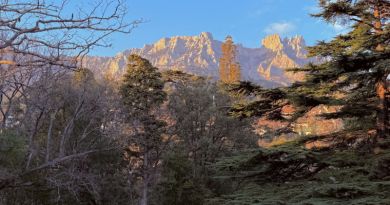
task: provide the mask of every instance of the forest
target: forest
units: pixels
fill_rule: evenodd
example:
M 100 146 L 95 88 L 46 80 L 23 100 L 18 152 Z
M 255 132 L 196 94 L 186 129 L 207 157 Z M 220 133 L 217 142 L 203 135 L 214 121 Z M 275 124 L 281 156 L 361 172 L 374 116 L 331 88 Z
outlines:
M 69 13 L 69 1 L 19 0 L 0 0 L 0 205 L 92 204 L 97 205 L 301 205 L 390 205 L 390 2 L 386 0 L 318 0 L 319 12 L 310 15 L 329 23 L 340 22 L 350 27 L 350 31 L 334 36 L 330 41 L 318 41 L 316 45 L 307 47 L 308 56 L 320 60 L 301 67 L 290 67 L 288 73 L 304 75 L 304 79 L 287 86 L 268 88 L 243 80 L 237 56 L 237 46 L 231 36 L 227 36 L 222 45 L 217 79 L 191 74 L 178 70 L 161 70 L 148 60 L 137 54 L 126 55 L 126 70 L 121 77 L 110 75 L 98 76 L 92 69 L 83 67 L 83 62 L 93 48 L 109 46 L 108 36 L 119 33 L 130 35 L 144 20 L 124 21 L 128 10 L 121 0 L 100 0 L 89 9 L 79 8 Z M 305 134 L 297 128 L 310 113 L 320 126 Z M 342 130 L 325 126 L 328 121 L 342 124 Z M 264 126 L 255 130 L 254 124 Z

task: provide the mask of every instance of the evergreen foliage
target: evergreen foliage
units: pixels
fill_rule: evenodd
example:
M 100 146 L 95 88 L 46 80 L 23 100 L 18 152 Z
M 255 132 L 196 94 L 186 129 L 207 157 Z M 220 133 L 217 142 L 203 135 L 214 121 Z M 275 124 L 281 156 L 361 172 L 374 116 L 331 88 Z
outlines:
M 266 149 L 248 151 L 222 158 L 212 165 L 216 170 L 214 178 L 230 183 L 231 189 L 218 196 L 209 198 L 208 204 L 326 204 L 388 204 L 390 200 L 388 191 L 389 185 L 388 179 L 389 147 L 388 136 L 390 134 L 388 118 L 389 82 L 388 77 L 390 73 L 389 64 L 389 2 L 380 0 L 355 1 L 343 0 L 332 1 L 320 0 L 321 13 L 313 15 L 332 23 L 337 22 L 350 27 L 350 32 L 337 36 L 329 42 L 321 41 L 315 46 L 309 48 L 310 57 L 319 57 L 324 60 L 319 64 L 309 64 L 302 68 L 291 68 L 290 72 L 306 72 L 306 79 L 302 82 L 298 82 L 287 88 L 265 89 L 242 82 L 237 85 L 228 87 L 228 92 L 246 94 L 247 102 L 234 104 L 231 109 L 231 114 L 241 117 L 261 116 L 268 119 L 289 121 L 289 126 L 299 117 L 318 105 L 338 105 L 342 107 L 338 112 L 321 115 L 327 118 L 343 118 L 345 123 L 345 131 L 323 136 L 306 136 L 292 142 Z M 294 115 L 288 119 L 281 117 L 280 112 L 284 105 L 293 105 L 296 109 Z M 373 153 L 370 145 L 378 139 L 372 139 L 372 128 L 377 130 L 376 134 L 379 138 L 379 149 L 375 148 Z M 312 142 L 321 143 L 329 143 L 328 146 L 307 148 Z M 283 131 L 292 132 L 288 129 Z
M 192 164 L 190 160 L 187 156 L 182 149 L 175 149 L 167 153 L 163 160 L 161 175 L 161 178 L 156 190 L 157 194 L 156 195 L 155 204 L 168 205 L 179 205 L 183 204 L 194 205 L 203 205 L 206 197 L 206 191 L 202 184 L 197 179 L 192 177 Z
M 151 110 L 159 106 L 166 98 L 166 94 L 162 90 L 164 86 L 164 83 L 161 78 L 161 74 L 159 73 L 157 68 L 151 65 L 149 61 L 138 56 L 133 54 L 128 57 L 128 61 L 126 73 L 125 72 L 123 83 L 121 86 L 120 90 L 123 100 L 123 102 L 127 108 L 130 116 L 140 114 L 150 114 Z
M 128 146 L 126 149 L 126 160 L 128 164 L 129 173 L 132 173 L 130 177 L 133 182 L 129 185 L 134 187 L 138 178 L 142 178 L 142 185 L 140 191 L 140 204 L 149 205 L 148 201 L 150 192 L 150 188 L 155 182 L 157 165 L 161 159 L 162 151 L 165 146 L 162 136 L 165 132 L 166 123 L 157 118 L 159 106 L 163 103 L 166 98 L 166 94 L 163 90 L 164 84 L 158 69 L 151 65 L 149 61 L 136 55 L 130 55 L 128 58 L 128 67 L 121 86 L 120 91 L 125 109 L 125 114 L 128 122 L 132 128 L 131 132 L 129 133 Z
M 318 17 L 330 22 L 338 22 L 343 21 L 345 25 L 350 26 L 350 30 L 348 33 L 339 35 L 329 42 L 320 42 L 315 46 L 309 48 L 309 52 L 310 56 L 320 56 L 329 60 L 321 64 L 317 65 L 312 64 L 307 66 L 303 70 L 307 72 L 305 82 L 293 86 L 294 91 L 310 97 L 319 103 L 328 104 L 336 104 L 343 105 L 342 109 L 338 113 L 328 116 L 333 118 L 338 117 L 357 117 L 361 119 L 371 116 L 376 116 L 377 120 L 376 128 L 378 136 L 383 138 L 390 134 L 389 126 L 389 109 L 388 104 L 389 98 L 388 77 L 390 73 L 390 69 L 389 24 L 388 25 L 390 2 L 380 0 L 366 1 L 347 1 L 343 0 L 335 1 L 328 1 L 324 0 L 319 3 L 323 11 L 313 16 Z
M 321 105 L 337 105 L 342 107 L 338 112 L 323 115 L 323 117 L 361 120 L 369 120 L 375 118 L 377 122 L 375 126 L 369 127 L 365 126 L 365 130 L 376 128 L 379 138 L 384 138 L 390 133 L 389 115 L 390 117 L 388 102 L 390 97 L 389 80 L 390 69 L 389 26 L 388 21 L 390 4 L 386 1 L 353 1 L 343 0 L 333 1 L 321 0 L 319 5 L 322 10 L 313 16 L 321 18 L 332 23 L 342 21 L 346 26 L 350 26 L 350 31 L 345 34 L 341 34 L 329 42 L 321 41 L 315 46 L 309 48 L 309 57 L 319 57 L 323 59 L 323 63 L 317 64 L 311 63 L 302 68 L 290 68 L 290 72 L 305 72 L 306 76 L 304 82 L 297 82 L 288 88 L 267 89 L 255 88 L 246 82 L 230 91 L 235 92 L 243 92 L 257 97 L 245 103 L 239 103 L 232 107 L 232 114 L 244 117 L 257 116 L 266 116 L 270 119 L 284 120 L 280 117 L 280 109 L 286 105 L 293 105 L 296 109 L 295 116 L 288 121 L 292 122 L 316 106 Z

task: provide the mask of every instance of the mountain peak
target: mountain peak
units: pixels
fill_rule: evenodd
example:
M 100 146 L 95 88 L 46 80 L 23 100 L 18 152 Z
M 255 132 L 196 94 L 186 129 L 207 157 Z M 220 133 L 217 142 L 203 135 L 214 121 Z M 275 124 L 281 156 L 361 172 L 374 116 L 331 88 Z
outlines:
M 296 36 L 290 38 L 286 38 L 285 41 L 289 44 L 297 45 L 301 46 L 305 46 L 305 42 L 304 38 L 300 35 L 296 35 Z
M 154 50 L 157 51 L 164 49 L 166 47 L 169 40 L 170 39 L 164 38 L 161 39 L 154 44 Z
M 187 73 L 208 77 L 215 79 L 219 79 L 219 60 L 222 54 L 221 49 L 223 42 L 213 38 L 212 34 L 208 32 L 203 32 L 194 36 L 177 36 L 162 38 L 153 44 L 147 45 L 142 48 L 132 48 L 119 55 L 110 59 L 91 59 L 86 67 L 92 68 L 103 74 L 119 78 L 126 69 L 126 56 L 130 54 L 137 54 L 147 59 L 155 66 L 162 70 L 180 70 Z M 285 72 L 286 68 L 301 66 L 308 62 L 311 62 L 311 58 L 307 60 L 303 37 L 299 36 L 281 39 L 279 35 L 275 34 L 265 37 L 262 41 L 263 48 L 250 48 L 237 44 L 237 61 L 240 61 L 241 69 L 242 79 L 246 81 L 251 81 L 265 87 L 272 87 L 286 85 L 301 79 L 298 76 Z
M 201 32 L 199 36 L 202 38 L 213 39 L 213 37 L 211 33 L 209 32 Z
M 307 53 L 306 49 L 306 45 L 305 41 L 303 37 L 299 35 L 297 35 L 291 38 L 285 38 L 283 41 L 284 45 L 288 46 L 291 50 L 292 49 L 296 56 L 303 58 L 305 57 Z
M 279 51 L 283 49 L 283 44 L 281 39 L 279 35 L 277 34 L 273 34 L 265 37 L 262 41 L 262 45 L 266 48 L 271 50 L 275 52 Z

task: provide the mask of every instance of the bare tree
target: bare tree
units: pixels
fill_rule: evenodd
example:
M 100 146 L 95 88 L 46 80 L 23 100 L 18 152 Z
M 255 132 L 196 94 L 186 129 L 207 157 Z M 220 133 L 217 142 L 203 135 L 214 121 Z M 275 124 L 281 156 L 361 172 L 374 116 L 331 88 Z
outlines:
M 77 68 L 77 62 L 81 59 L 89 52 L 91 48 L 98 46 L 110 46 L 102 40 L 114 32 L 129 33 L 140 21 L 127 22 L 124 18 L 126 10 L 121 0 L 99 0 L 96 4 L 91 6 L 89 1 L 85 4 L 75 8 L 76 1 L 58 0 L 49 0 L 45 1 L 39 0 L 1 0 L 0 13 L 0 50 L 4 53 L 12 53 L 24 55 L 24 60 L 15 61 L 4 59 L 0 60 L 1 64 L 12 64 L 21 67 L 29 66 L 56 65 L 73 69 Z M 84 7 L 89 8 L 88 10 L 82 8 Z
M 83 5 L 77 1 L 59 0 L 49 0 L 45 1 L 39 0 L 0 0 L 0 76 L 1 128 L 4 128 L 5 124 L 10 116 L 10 112 L 14 107 L 13 102 L 22 96 L 22 92 L 26 86 L 28 86 L 34 76 L 38 76 L 42 68 L 47 69 L 47 67 L 58 70 L 63 68 L 75 70 L 82 65 L 82 59 L 93 47 L 102 46 L 111 46 L 103 40 L 114 32 L 129 33 L 141 22 L 139 20 L 127 22 L 125 18 L 126 16 L 126 8 L 121 0 L 99 0 L 94 5 L 88 2 Z
M 64 72 L 52 73 L 50 69 L 45 72 L 41 72 L 39 76 L 23 93 L 23 99 L 19 104 L 23 104 L 24 114 L 17 117 L 20 124 L 16 126 L 18 134 L 27 137 L 26 160 L 20 168 L 8 173 L 6 178 L 0 175 L 0 190 L 18 187 L 28 184 L 32 186 L 39 186 L 40 181 L 44 181 L 50 189 L 66 190 L 77 198 L 79 194 L 87 190 L 97 203 L 100 199 L 98 174 L 103 171 L 100 170 L 96 173 L 91 173 L 89 162 L 90 155 L 94 155 L 108 152 L 121 150 L 113 135 L 115 127 L 107 125 L 115 120 L 115 114 L 112 110 L 112 101 L 111 96 L 107 95 L 106 88 L 94 80 L 92 72 L 82 70 L 76 73 Z M 34 178 L 24 178 L 31 175 L 38 176 Z
M 6 175 L 0 175 L 0 190 L 35 183 L 23 177 L 33 174 L 43 172 L 52 172 L 67 167 L 69 171 L 76 169 L 69 165 L 70 161 L 87 157 L 92 154 L 114 149 L 118 147 L 107 143 L 103 147 L 99 141 L 109 138 L 107 134 L 112 127 L 106 125 L 112 122 L 112 111 L 110 107 L 104 86 L 99 86 L 90 79 L 75 82 L 70 71 L 77 70 L 85 74 L 79 67 L 83 58 L 93 47 L 111 45 L 103 40 L 114 32 L 130 33 L 141 21 L 126 21 L 126 9 L 122 0 L 99 0 L 93 5 L 88 1 L 48 0 L 0 0 L 0 130 L 16 130 L 19 136 L 24 136 L 27 143 L 26 157 L 22 168 L 14 170 Z M 48 175 L 47 179 L 53 180 L 53 175 Z M 9 124 L 10 119 L 14 119 L 14 123 Z

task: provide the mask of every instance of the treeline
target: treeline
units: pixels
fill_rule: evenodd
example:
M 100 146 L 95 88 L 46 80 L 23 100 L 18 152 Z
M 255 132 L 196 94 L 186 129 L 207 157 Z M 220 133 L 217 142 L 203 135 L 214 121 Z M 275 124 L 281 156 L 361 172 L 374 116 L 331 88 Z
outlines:
M 103 1 L 88 11 L 82 9 L 77 13 L 67 14 L 69 2 L 21 1 L 14 2 L 4 1 L 0 9 L 1 42 L 0 131 L 0 204 L 181 204 L 186 203 L 203 204 L 217 184 L 211 186 L 213 171 L 210 167 L 218 158 L 255 145 L 255 138 L 247 121 L 234 118 L 226 114 L 234 99 L 216 84 L 208 80 L 178 72 L 159 73 L 147 60 L 135 55 L 128 56 L 128 63 L 125 75 L 119 79 L 113 79 L 106 75 L 103 79 L 96 78 L 90 70 L 80 67 L 83 58 L 92 47 L 104 45 L 104 38 L 112 32 L 129 33 L 139 22 L 124 23 L 125 7 L 119 2 Z M 227 53 L 234 51 L 231 43 Z
M 321 56 L 325 61 L 320 64 L 310 64 L 303 68 L 292 68 L 290 72 L 305 72 L 306 80 L 285 88 L 264 89 L 247 82 L 240 82 L 240 67 L 236 59 L 235 47 L 231 37 L 227 37 L 222 49 L 223 56 L 220 60 L 220 82 L 175 71 L 160 72 L 148 60 L 136 55 L 128 56 L 126 71 L 121 79 L 114 80 L 108 76 L 98 80 L 91 71 L 80 67 L 79 61 L 92 47 L 100 45 L 101 40 L 112 32 L 129 32 L 138 22 L 123 24 L 122 4 L 107 3 L 101 13 L 97 13 L 103 5 L 99 4 L 91 12 L 65 15 L 61 11 L 67 4 L 54 4 L 31 1 L 5 2 L 0 11 L 8 15 L 0 16 L 1 37 L 0 116 L 0 204 L 247 204 L 343 204 L 356 199 L 356 204 L 381 204 L 388 199 L 389 155 L 389 77 L 390 72 L 389 25 L 389 2 L 385 0 L 365 0 L 357 1 L 340 0 L 336 1 L 319 1 L 321 12 L 315 16 L 330 22 L 341 20 L 352 28 L 348 33 L 337 36 L 329 42 L 320 42 L 309 50 L 310 56 Z M 273 132 L 272 135 L 295 132 L 291 127 L 297 119 L 318 105 L 336 105 L 341 108 L 335 113 L 322 114 L 323 118 L 338 118 L 354 123 L 342 132 L 324 136 L 307 136 L 271 149 L 259 149 L 256 144 L 258 136 L 253 133 L 251 117 L 265 117 L 270 120 L 287 122 L 287 126 Z M 332 142 L 329 146 L 310 149 L 304 148 L 305 142 L 325 139 Z M 284 106 L 294 106 L 294 113 L 286 119 L 282 112 Z M 86 32 L 93 32 L 92 36 L 84 36 Z
M 55 203 L 68 204 L 178 204 L 187 203 L 203 204 L 209 189 L 212 172 L 209 167 L 218 158 L 255 145 L 255 137 L 251 132 L 249 122 L 227 116 L 227 111 L 232 99 L 220 90 L 217 85 L 205 79 L 196 77 L 179 72 L 166 72 L 163 77 L 147 60 L 135 55 L 131 55 L 124 79 L 115 83 L 95 80 L 93 73 L 86 69 L 81 69 L 76 72 L 59 72 L 55 73 L 51 70 L 41 71 L 13 104 L 0 136 L 2 141 L 1 158 L 2 166 L 1 201 L 5 204 L 51 204 Z

